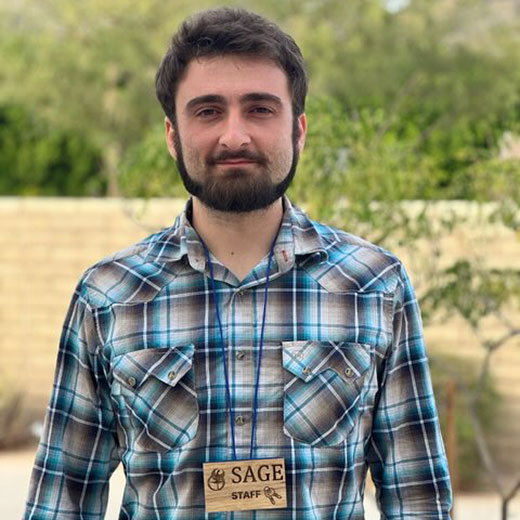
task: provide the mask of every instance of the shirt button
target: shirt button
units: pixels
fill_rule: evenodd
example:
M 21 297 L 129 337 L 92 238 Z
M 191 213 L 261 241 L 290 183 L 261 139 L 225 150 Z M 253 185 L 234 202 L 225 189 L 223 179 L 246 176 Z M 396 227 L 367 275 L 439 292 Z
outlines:
M 241 426 L 245 424 L 246 422 L 246 417 L 244 416 L 240 416 L 240 415 L 235 418 L 235 423 L 237 426 Z
M 244 295 L 244 291 L 243 290 L 239 290 L 239 292 L 238 290 L 236 294 L 237 296 L 238 297 L 242 297 Z
M 176 376 L 176 372 L 172 370 L 168 374 L 168 378 L 170 381 L 174 380 Z
M 236 353 L 236 358 L 239 360 L 243 360 L 246 355 L 244 351 L 240 350 Z
M 344 372 L 346 376 L 350 378 L 353 374 L 353 370 L 350 368 L 346 368 Z
M 127 379 L 127 383 L 131 386 L 134 387 L 136 384 L 136 379 L 134 377 L 130 377 Z

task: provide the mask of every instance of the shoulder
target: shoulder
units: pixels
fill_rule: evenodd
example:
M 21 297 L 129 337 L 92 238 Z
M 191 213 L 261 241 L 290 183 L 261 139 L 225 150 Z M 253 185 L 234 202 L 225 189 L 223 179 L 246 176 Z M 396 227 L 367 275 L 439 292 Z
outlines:
M 395 293 L 402 285 L 404 271 L 401 261 L 391 252 L 358 236 L 352 234 L 340 229 L 318 222 L 312 221 L 313 226 L 321 239 L 326 255 L 314 270 L 314 275 L 319 281 L 321 285 L 334 292 L 357 291 L 362 292 L 377 291 L 387 293 Z
M 158 248 L 172 247 L 172 228 L 164 228 L 132 245 L 105 257 L 87 269 L 83 274 L 79 283 L 80 290 L 92 308 L 103 307 L 115 303 L 128 303 L 151 300 L 174 275 L 161 263 L 156 261 Z

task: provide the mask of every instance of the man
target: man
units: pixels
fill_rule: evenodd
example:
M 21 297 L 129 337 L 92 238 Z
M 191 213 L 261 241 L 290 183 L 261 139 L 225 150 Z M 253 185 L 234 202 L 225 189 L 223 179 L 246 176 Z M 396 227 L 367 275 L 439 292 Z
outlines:
M 283 196 L 294 174 L 307 129 L 304 107 L 307 85 L 302 56 L 294 41 L 271 22 L 244 10 L 223 8 L 201 13 L 182 24 L 158 70 L 155 89 L 164 110 L 167 146 L 192 197 L 174 225 L 91 267 L 82 278 L 74 294 L 61 339 L 54 389 L 31 481 L 25 519 L 91 519 L 104 517 L 110 475 L 122 461 L 127 479 L 120 519 L 254 518 L 259 519 L 362 519 L 366 471 L 370 467 L 383 519 L 448 519 L 450 504 L 449 479 L 426 360 L 417 303 L 404 269 L 394 256 L 361 239 L 312 221 Z

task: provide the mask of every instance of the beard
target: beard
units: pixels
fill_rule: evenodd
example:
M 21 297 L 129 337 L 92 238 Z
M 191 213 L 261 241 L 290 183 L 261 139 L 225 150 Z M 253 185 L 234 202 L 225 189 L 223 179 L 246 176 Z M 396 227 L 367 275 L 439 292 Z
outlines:
M 206 206 L 214 210 L 225 212 L 238 213 L 249 212 L 266 208 L 271 205 L 286 192 L 294 177 L 299 157 L 297 143 L 299 135 L 298 119 L 293 116 L 292 141 L 292 160 L 288 171 L 281 181 L 277 183 L 273 182 L 269 174 L 267 159 L 263 155 L 249 151 L 233 152 L 223 152 L 212 158 L 205 160 L 206 168 L 203 181 L 197 180 L 189 173 L 184 160 L 180 135 L 176 123 L 174 123 L 174 146 L 177 157 L 177 167 L 186 190 L 192 195 L 196 197 Z M 240 158 L 253 161 L 263 170 L 259 174 L 240 168 L 230 168 L 226 175 L 212 175 L 210 170 L 219 161 Z

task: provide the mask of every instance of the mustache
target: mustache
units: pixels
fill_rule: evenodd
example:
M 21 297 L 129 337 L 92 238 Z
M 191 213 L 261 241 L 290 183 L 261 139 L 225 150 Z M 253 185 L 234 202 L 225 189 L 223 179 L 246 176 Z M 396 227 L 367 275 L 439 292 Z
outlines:
M 256 162 L 262 164 L 266 164 L 266 158 L 261 154 L 257 154 L 250 151 L 242 150 L 244 151 L 225 151 L 221 152 L 217 155 L 209 157 L 207 161 L 208 165 L 213 165 L 220 161 L 231 160 L 244 160 Z

